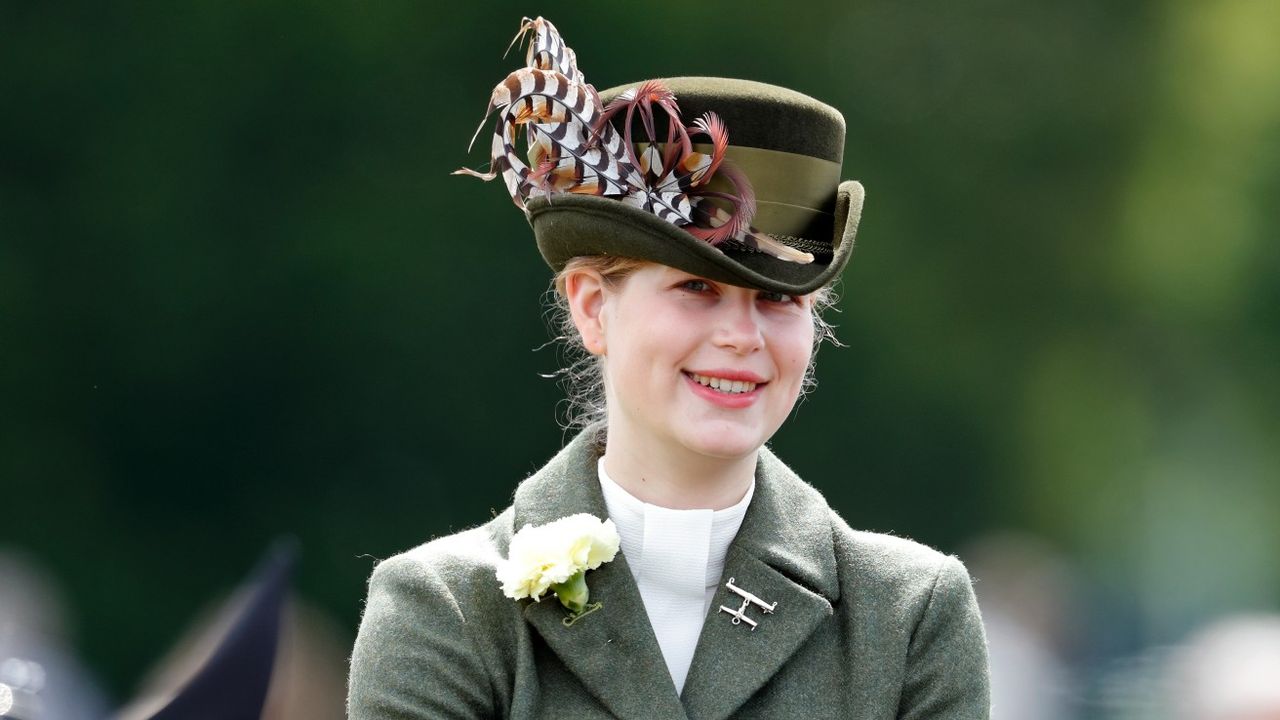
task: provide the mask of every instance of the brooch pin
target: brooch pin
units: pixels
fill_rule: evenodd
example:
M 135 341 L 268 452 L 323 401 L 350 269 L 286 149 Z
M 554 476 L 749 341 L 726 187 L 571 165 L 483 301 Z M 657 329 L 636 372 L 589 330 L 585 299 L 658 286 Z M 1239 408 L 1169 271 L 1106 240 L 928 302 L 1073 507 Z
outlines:
M 731 577 L 726 584 L 726 588 L 743 597 L 742 605 L 736 610 L 722 605 L 718 608 L 720 612 L 726 612 L 733 616 L 732 624 L 737 625 L 745 621 L 750 625 L 752 632 L 759 623 L 747 616 L 746 611 L 751 604 L 760 605 L 764 614 L 772 614 L 777 605 L 776 601 L 770 604 L 746 590 L 734 585 L 735 578 Z

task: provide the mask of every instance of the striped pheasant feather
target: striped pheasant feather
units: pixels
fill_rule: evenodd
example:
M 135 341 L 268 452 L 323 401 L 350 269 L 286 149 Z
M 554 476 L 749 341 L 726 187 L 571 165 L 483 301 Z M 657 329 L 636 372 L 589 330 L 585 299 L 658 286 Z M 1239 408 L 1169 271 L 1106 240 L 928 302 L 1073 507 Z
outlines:
M 576 55 L 548 20 L 524 18 L 511 47 L 532 34 L 524 64 L 494 88 L 485 117 L 472 140 L 472 146 L 490 115 L 498 114 L 490 143 L 490 171 L 484 173 L 464 167 L 454 172 L 489 180 L 501 176 L 515 205 L 525 211 L 527 199 L 559 193 L 591 194 L 616 198 L 624 203 L 647 211 L 716 246 L 730 238 L 784 260 L 811 262 L 813 257 L 782 244 L 749 226 L 755 211 L 755 196 L 745 175 L 723 159 L 729 136 L 723 122 L 712 112 L 697 119 L 692 127 L 684 126 L 674 94 L 659 81 L 652 80 L 626 91 L 604 108 L 598 94 L 577 66 Z M 716 173 L 728 178 L 736 192 L 713 192 L 704 187 Z M 669 121 L 665 143 L 655 137 L 655 112 L 665 113 Z M 710 138 L 713 150 L 710 155 L 692 150 L 692 137 L 701 134 Z M 638 145 L 632 134 L 633 121 L 640 121 L 648 141 Z M 625 113 L 621 133 L 610 120 L 618 113 Z M 523 127 L 524 152 L 517 146 Z

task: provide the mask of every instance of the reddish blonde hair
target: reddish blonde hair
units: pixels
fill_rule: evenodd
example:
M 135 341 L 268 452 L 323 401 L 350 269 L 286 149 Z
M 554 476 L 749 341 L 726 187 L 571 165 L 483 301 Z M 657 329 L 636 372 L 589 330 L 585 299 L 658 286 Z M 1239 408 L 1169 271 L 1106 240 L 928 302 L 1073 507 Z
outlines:
M 567 276 L 572 272 L 585 269 L 597 271 L 611 287 L 616 287 L 628 276 L 646 265 L 654 264 L 650 261 L 618 256 L 596 255 L 594 256 L 580 256 L 570 259 L 562 270 L 557 273 L 554 279 L 555 293 L 561 298 L 566 298 L 565 284 Z

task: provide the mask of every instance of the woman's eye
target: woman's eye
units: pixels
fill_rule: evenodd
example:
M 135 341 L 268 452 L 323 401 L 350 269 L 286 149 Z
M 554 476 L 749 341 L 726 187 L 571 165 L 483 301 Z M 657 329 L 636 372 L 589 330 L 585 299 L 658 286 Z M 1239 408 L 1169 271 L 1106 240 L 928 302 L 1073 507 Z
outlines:
M 795 301 L 795 297 L 791 295 L 775 292 L 761 292 L 760 297 L 768 302 L 784 304 L 789 304 Z
M 681 284 L 681 288 L 694 292 L 700 293 L 709 289 L 709 285 L 706 281 L 694 279 L 686 281 Z

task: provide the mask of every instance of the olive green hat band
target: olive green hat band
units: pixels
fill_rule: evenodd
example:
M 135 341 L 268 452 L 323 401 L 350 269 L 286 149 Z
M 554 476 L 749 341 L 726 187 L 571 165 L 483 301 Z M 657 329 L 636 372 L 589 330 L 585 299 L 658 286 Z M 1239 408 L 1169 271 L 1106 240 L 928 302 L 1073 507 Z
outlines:
M 783 242 L 812 252 L 815 247 L 819 253 L 829 255 L 833 252 L 834 198 L 833 189 L 839 185 L 841 165 L 824 159 L 782 151 L 742 146 L 727 145 L 724 159 L 746 174 L 755 192 L 757 209 L 751 225 Z M 718 173 L 705 185 L 709 190 L 734 194 L 738 192 L 724 175 Z M 693 144 L 694 151 L 710 155 L 715 149 L 709 144 Z M 635 143 L 636 154 L 640 155 L 651 143 Z M 658 143 L 659 152 L 664 149 L 665 143 Z
M 790 152 L 729 144 L 725 149 L 724 160 L 741 170 L 747 177 L 755 193 L 757 210 L 750 224 L 755 228 L 785 243 L 807 251 L 829 256 L 833 251 L 834 206 L 835 202 L 834 190 L 840 183 L 841 164 L 820 158 Z M 708 190 L 735 194 L 739 192 L 724 175 L 717 173 L 705 186 Z M 695 152 L 711 155 L 715 152 L 712 144 L 696 143 L 691 146 Z M 647 142 L 633 144 L 638 157 L 651 145 Z M 660 153 L 667 143 L 656 143 Z
M 834 190 L 840 183 L 841 165 L 824 159 L 783 151 L 731 145 L 726 148 L 725 159 L 746 174 L 756 194 L 757 212 L 750 224 L 757 229 L 789 244 L 788 239 L 795 238 L 807 241 L 806 246 L 818 246 L 828 256 L 833 250 L 833 236 L 835 195 Z M 717 175 L 708 184 L 709 190 L 734 192 L 725 176 Z M 711 153 L 711 145 L 694 145 L 696 151 Z

